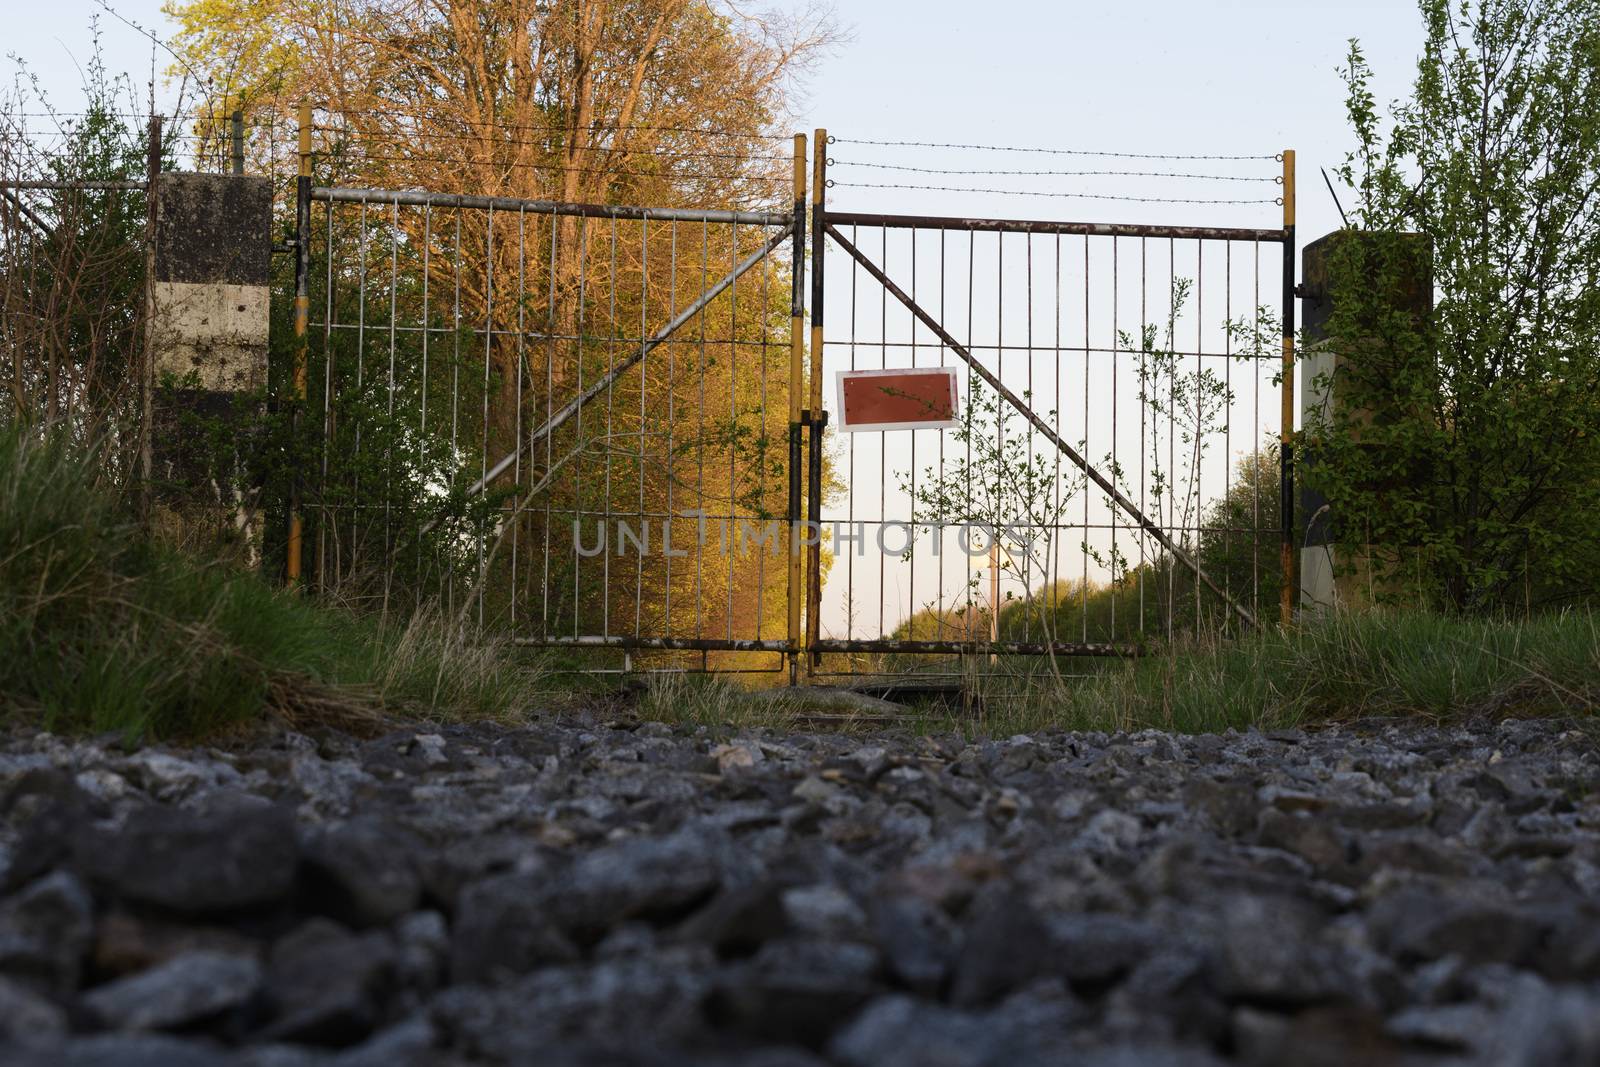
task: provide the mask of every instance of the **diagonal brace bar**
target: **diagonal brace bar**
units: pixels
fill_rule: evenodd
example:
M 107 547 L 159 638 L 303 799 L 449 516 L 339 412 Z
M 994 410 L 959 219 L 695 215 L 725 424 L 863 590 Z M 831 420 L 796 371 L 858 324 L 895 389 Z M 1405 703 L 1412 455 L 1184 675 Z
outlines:
M 621 362 L 613 366 L 606 374 L 551 416 L 525 439 L 519 441 L 515 450 L 498 461 L 466 491 L 468 496 L 476 495 L 513 465 L 519 456 L 553 433 L 578 413 L 583 407 L 613 384 L 620 376 L 641 362 L 652 350 L 665 342 L 740 277 L 762 261 L 792 236 L 792 224 L 768 239 L 763 246 L 737 265 Z
M 1054 445 L 1167 551 L 1220 599 L 1251 628 L 1258 625 L 1252 613 L 1226 594 L 1210 576 L 1161 529 L 1068 443 L 1063 439 L 1019 397 L 986 368 L 937 321 L 902 290 L 875 264 L 860 251 L 833 225 L 827 225 L 827 233 L 893 296 L 992 387 L 1042 435 Z

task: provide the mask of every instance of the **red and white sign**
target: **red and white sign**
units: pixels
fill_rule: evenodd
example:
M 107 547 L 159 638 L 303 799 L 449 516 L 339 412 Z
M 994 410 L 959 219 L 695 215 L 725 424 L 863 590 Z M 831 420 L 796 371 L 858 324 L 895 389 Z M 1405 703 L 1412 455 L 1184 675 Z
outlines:
M 837 373 L 839 428 L 845 432 L 902 429 L 945 429 L 958 425 L 957 371 L 952 367 L 941 368 L 841 371 Z

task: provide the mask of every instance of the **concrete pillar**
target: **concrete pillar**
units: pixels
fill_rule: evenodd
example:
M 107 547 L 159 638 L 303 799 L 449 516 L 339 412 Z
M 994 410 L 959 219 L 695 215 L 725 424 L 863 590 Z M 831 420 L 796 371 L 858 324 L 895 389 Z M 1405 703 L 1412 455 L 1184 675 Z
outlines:
M 1302 425 L 1308 430 L 1300 455 L 1307 461 L 1318 451 L 1314 427 L 1339 417 L 1358 437 L 1362 426 L 1410 415 L 1368 388 L 1364 400 L 1346 396 L 1339 383 L 1359 371 L 1368 383 L 1383 380 L 1384 369 L 1404 358 L 1378 339 L 1382 332 L 1375 326 L 1371 335 L 1343 346 L 1353 351 L 1337 351 L 1327 329 L 1340 299 L 1340 286 L 1354 284 L 1353 273 L 1345 268 L 1356 259 L 1383 267 L 1359 274 L 1361 285 L 1379 285 L 1378 277 L 1389 279 L 1383 302 L 1373 302 L 1374 308 L 1408 310 L 1419 323 L 1433 314 L 1431 252 L 1425 236 L 1418 234 L 1373 234 L 1341 229 L 1304 247 L 1301 267 L 1304 343 L 1299 362 Z M 1313 478 L 1301 476 L 1299 508 L 1303 545 L 1300 555 L 1302 611 L 1354 610 L 1370 604 L 1375 591 L 1369 562 L 1371 546 L 1364 543 L 1363 531 L 1346 529 Z M 1427 477 L 1427 471 L 1414 471 L 1412 478 Z
M 155 387 L 152 449 L 158 525 L 184 544 L 236 543 L 249 565 L 260 560 L 259 486 L 252 486 L 242 461 L 244 439 L 258 429 L 267 381 L 272 190 L 268 178 L 173 173 L 160 175 L 157 190 L 151 334 Z

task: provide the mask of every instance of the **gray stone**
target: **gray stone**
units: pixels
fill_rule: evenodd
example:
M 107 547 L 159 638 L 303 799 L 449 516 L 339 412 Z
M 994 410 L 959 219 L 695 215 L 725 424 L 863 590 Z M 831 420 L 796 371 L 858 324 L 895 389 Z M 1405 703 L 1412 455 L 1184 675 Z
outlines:
M 956 952 L 954 932 L 944 913 L 926 901 L 913 897 L 896 896 L 879 898 L 871 903 L 870 912 L 872 937 L 882 953 L 889 973 L 907 987 L 921 993 L 932 994 L 942 985 L 951 968 Z
M 629 918 L 669 918 L 681 914 L 710 895 L 723 880 L 716 855 L 720 842 L 707 833 L 684 830 L 662 838 L 634 838 L 584 854 L 573 863 L 547 896 L 547 903 L 565 928 L 591 940 L 596 932 Z
M 431 1067 L 441 1062 L 443 1056 L 438 1046 L 442 1037 L 430 1020 L 424 1016 L 416 1016 L 375 1034 L 360 1045 L 342 1053 L 329 1062 L 329 1067 Z
M 1170 939 L 1148 923 L 1112 913 L 1077 913 L 1073 914 L 1048 916 L 1046 920 L 1054 963 L 1052 968 L 1075 983 L 1103 984 L 1116 980 L 1129 972 L 1157 947 Z
M 415 859 L 416 846 L 409 836 L 377 820 L 363 818 L 323 828 L 310 835 L 303 844 L 302 890 L 311 909 L 358 928 L 384 924 L 416 908 L 423 890 Z
M 231 1061 L 225 1050 L 209 1043 L 153 1034 L 109 1034 L 74 1038 L 61 1043 L 32 1048 L 0 1049 L 0 1061 L 11 1067 L 223 1067 Z
M 804 941 L 776 941 L 765 944 L 751 960 L 727 973 L 715 986 L 706 1008 L 717 1025 L 763 1042 L 818 1047 L 848 1018 L 881 989 L 875 978 L 878 967 L 878 955 L 868 947 L 853 944 Z
M 1058 959 L 1051 943 L 1051 931 L 1040 916 L 1026 901 L 1008 893 L 997 892 L 981 898 L 972 905 L 974 916 L 966 926 L 952 976 L 950 998 L 955 1005 L 966 1007 L 986 1004 L 1042 975 L 1050 973 Z
M 1369 909 L 1370 923 L 1378 944 L 1401 962 L 1419 962 L 1455 955 L 1475 963 L 1513 963 L 1529 959 L 1542 942 L 1546 923 L 1520 907 L 1465 895 L 1403 888 L 1381 896 Z
M 979 1016 L 922 1002 L 906 996 L 886 996 L 875 1001 L 830 1042 L 829 1054 L 847 1067 L 999 1067 L 997 1047 L 1002 1037 Z
M 158 1030 L 182 1028 L 244 1005 L 262 985 L 262 970 L 256 959 L 201 950 L 180 955 L 153 969 L 97 987 L 83 996 L 83 1003 L 107 1027 L 122 1030 Z
M 274 944 L 268 962 L 267 999 L 276 1017 L 263 1033 L 269 1039 L 311 1045 L 345 1046 L 365 1038 L 380 1023 L 382 1004 L 395 983 L 396 953 L 387 935 L 374 930 L 357 936 L 327 920 L 314 918 Z
M 292 816 L 279 807 L 241 804 L 203 815 L 157 806 L 137 809 L 119 829 L 92 831 L 75 848 L 76 862 L 89 878 L 110 895 L 183 913 L 215 913 L 279 903 L 287 898 L 293 886 L 299 855 Z
M 797 930 L 811 937 L 852 940 L 860 940 L 868 937 L 866 913 L 849 894 L 834 884 L 819 883 L 814 885 L 791 887 L 781 893 L 782 906 L 789 923 Z
M 0 903 L 0 975 L 16 979 L 49 994 L 61 995 L 76 990 L 93 934 L 93 901 L 88 891 L 76 876 L 62 870 L 35 881 Z
M 471 885 L 461 895 L 451 936 L 450 975 L 455 982 L 500 982 L 543 965 L 577 960 L 579 950 L 555 922 L 556 917 L 546 903 L 552 895 L 552 884 L 544 875 L 511 873 L 487 878 Z
M 66 1012 L 54 1002 L 22 984 L 0 977 L 0 1044 L 13 1043 L 20 1045 L 47 1044 L 66 1033 L 68 1026 Z
M 1303 901 L 1285 897 L 1238 895 L 1222 900 L 1216 920 L 1216 950 L 1220 961 L 1216 978 L 1221 992 L 1233 999 L 1281 1005 L 1299 1005 L 1335 998 L 1347 985 L 1333 950 L 1316 940 L 1324 919 L 1317 909 Z

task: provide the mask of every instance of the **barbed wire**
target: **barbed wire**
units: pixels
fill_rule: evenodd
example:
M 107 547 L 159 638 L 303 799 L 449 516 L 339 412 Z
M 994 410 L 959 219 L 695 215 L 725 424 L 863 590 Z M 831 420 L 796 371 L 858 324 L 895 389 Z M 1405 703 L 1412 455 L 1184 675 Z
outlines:
M 331 115 L 358 115 L 395 117 L 414 122 L 423 121 L 426 114 L 463 125 L 501 129 L 565 134 L 575 132 L 658 132 L 681 133 L 738 139 L 788 141 L 792 139 L 792 135 L 677 125 L 596 123 L 576 128 L 564 125 L 507 123 L 496 120 L 474 120 L 436 111 L 419 113 L 392 109 L 360 109 L 351 111 L 329 109 L 324 112 Z
M 827 165 L 928 174 L 974 176 L 1004 176 L 1073 177 L 1106 176 L 1164 178 L 1221 181 L 1275 183 L 1281 183 L 1281 177 L 1226 175 L 1174 172 L 1104 169 L 1084 170 L 971 169 L 924 167 L 856 160 L 828 158 Z
M 497 170 L 543 170 L 623 177 L 657 178 L 673 180 L 710 180 L 751 181 L 788 184 L 793 178 L 765 175 L 691 172 L 681 173 L 638 171 L 596 167 L 571 167 L 557 163 L 494 161 L 478 162 L 466 159 L 419 155 L 391 156 L 362 153 L 350 156 L 343 156 L 324 153 L 320 155 L 325 162 L 353 164 L 367 162 L 398 163 L 432 163 L 466 167 L 486 167 Z
M 1017 146 L 1006 146 L 964 143 L 948 143 L 848 138 L 829 136 L 829 143 L 852 144 L 888 147 L 932 148 L 977 151 L 1025 153 L 1084 157 L 1200 161 L 1277 161 L 1281 155 L 1143 153 Z
M 792 162 L 793 154 L 769 152 L 765 153 L 726 152 L 667 149 L 622 149 L 619 154 L 665 158 L 698 158 L 751 161 Z M 424 135 L 427 140 L 436 139 L 477 144 L 487 139 L 497 146 L 512 148 L 523 147 L 544 148 L 549 146 L 547 141 L 487 138 L 477 135 L 430 131 Z M 345 135 L 360 133 L 345 128 L 316 125 L 312 128 L 318 132 Z M 594 146 L 593 151 L 618 151 L 608 146 Z
M 828 179 L 828 187 L 904 190 L 1073 199 L 1082 199 L 1148 203 L 1225 205 L 1261 205 L 1282 203 L 1280 198 L 1235 199 L 1152 197 L 1088 193 L 943 186 L 890 183 L 866 183 L 844 182 Z

